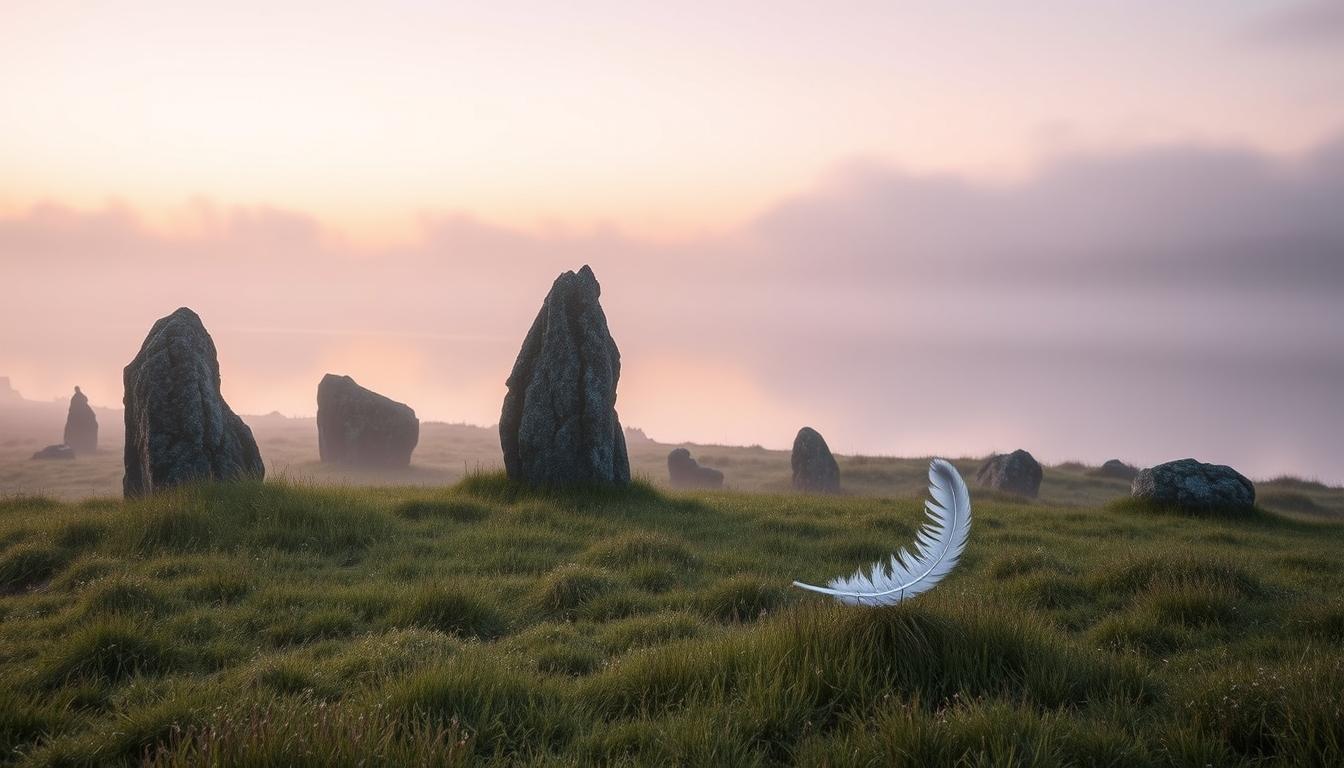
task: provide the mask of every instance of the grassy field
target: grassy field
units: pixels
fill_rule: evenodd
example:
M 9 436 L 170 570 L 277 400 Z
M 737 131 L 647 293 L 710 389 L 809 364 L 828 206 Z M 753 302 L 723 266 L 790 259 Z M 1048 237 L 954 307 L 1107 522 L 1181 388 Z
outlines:
M 1228 520 L 1185 517 L 1124 504 L 1027 503 L 972 490 L 976 519 L 964 562 L 944 585 L 906 605 L 885 609 L 842 608 L 787 586 L 792 578 L 821 582 L 909 543 L 921 516 L 913 494 L 824 498 L 741 492 L 673 494 L 642 484 L 623 492 L 534 493 L 484 472 L 450 487 L 312 487 L 282 481 L 186 489 L 142 501 L 11 498 L 0 506 L 0 752 L 16 765 L 307 765 L 608 764 L 911 766 L 934 765 L 1340 765 L 1344 757 L 1344 526 L 1263 512 Z M 1070 483 L 1064 469 L 1057 496 L 1100 494 L 1082 469 Z M 1330 500 L 1340 492 L 1306 485 L 1277 491 Z
M 497 428 L 435 422 L 422 423 L 419 444 L 408 469 L 371 471 L 321 463 L 318 458 L 316 420 L 272 415 L 245 417 L 255 435 L 270 477 L 307 485 L 376 487 L 385 485 L 439 487 L 456 483 L 472 472 L 503 469 Z M 31 404 L 22 411 L 0 409 L 0 496 L 35 495 L 70 501 L 121 494 L 123 429 L 121 411 L 99 410 L 101 451 L 72 461 L 32 461 L 32 453 L 60 439 L 65 417 L 65 406 L 59 404 Z M 741 446 L 666 444 L 631 433 L 628 441 L 632 472 L 656 486 L 666 485 L 666 454 L 675 447 L 687 447 L 702 464 L 723 470 L 727 489 L 755 492 L 782 493 L 790 491 L 790 452 Z M 839 455 L 843 484 L 846 494 L 900 498 L 922 496 L 926 482 L 927 458 Z M 1256 481 L 1260 505 L 1283 514 L 1307 518 L 1344 520 L 1344 490 L 1290 478 Z M 1094 467 L 1069 463 L 1046 468 L 1040 494 L 1041 503 L 1057 505 L 1099 506 L 1129 495 L 1129 482 L 1093 476 Z M 954 462 L 970 483 L 981 458 L 962 458 Z

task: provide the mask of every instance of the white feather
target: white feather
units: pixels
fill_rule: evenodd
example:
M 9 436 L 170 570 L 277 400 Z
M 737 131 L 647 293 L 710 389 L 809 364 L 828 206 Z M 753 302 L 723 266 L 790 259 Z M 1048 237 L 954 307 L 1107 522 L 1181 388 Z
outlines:
M 892 605 L 929 590 L 941 581 L 956 565 L 966 545 L 971 525 L 971 509 L 966 485 L 956 469 L 948 461 L 933 459 L 929 469 L 929 494 L 931 499 L 924 504 L 929 520 L 917 534 L 914 554 L 903 548 L 887 562 L 878 561 L 872 565 L 867 576 L 860 570 L 848 577 L 838 577 L 823 587 L 793 581 L 794 586 L 832 596 L 842 603 L 860 605 Z

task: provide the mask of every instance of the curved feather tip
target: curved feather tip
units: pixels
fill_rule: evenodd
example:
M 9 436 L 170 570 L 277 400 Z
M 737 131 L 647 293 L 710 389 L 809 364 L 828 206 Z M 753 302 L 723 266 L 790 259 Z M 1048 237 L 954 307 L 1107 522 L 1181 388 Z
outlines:
M 875 562 L 866 574 L 860 569 L 850 576 L 834 578 L 824 587 L 794 581 L 793 586 L 831 596 L 843 603 L 859 605 L 892 605 L 929 590 L 942 580 L 956 565 L 966 545 L 971 525 L 971 508 L 966 485 L 956 469 L 946 460 L 932 459 L 929 469 L 929 500 L 924 504 L 928 520 L 917 533 L 914 551 L 902 549 L 885 562 Z

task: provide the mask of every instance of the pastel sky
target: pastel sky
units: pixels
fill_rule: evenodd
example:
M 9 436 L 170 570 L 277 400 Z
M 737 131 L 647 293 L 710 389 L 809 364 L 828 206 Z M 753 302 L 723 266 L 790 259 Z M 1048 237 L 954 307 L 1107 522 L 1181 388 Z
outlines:
M 984 3 L 949 0 L 821 3 L 779 0 L 698 4 L 624 0 L 555 3 L 242 1 L 236 2 L 5 0 L 0 5 L 0 204 L 12 212 L 48 199 L 91 208 L 114 198 L 161 219 L 197 196 L 228 204 L 263 204 L 303 210 L 335 229 L 373 240 L 414 234 L 415 219 L 424 212 L 458 211 L 517 226 L 611 224 L 663 236 L 739 221 L 808 186 L 838 163 L 861 156 L 915 171 L 948 171 L 985 176 L 1019 175 L 1052 153 L 1185 141 L 1246 146 L 1278 153 L 1304 150 L 1344 126 L 1344 71 L 1338 2 L 1091 0 Z
M 238 411 L 310 414 L 320 374 L 339 371 L 411 404 L 426 418 L 494 423 L 516 348 L 557 272 L 592 264 L 626 365 L 618 403 L 623 419 L 662 439 L 787 445 L 801 424 L 819 427 L 838 451 L 963 455 L 1026 447 L 1045 460 L 1123 458 L 1142 464 L 1190 455 L 1235 464 L 1256 477 L 1289 471 L 1344 483 L 1344 102 L 1344 2 L 1263 0 L 769 3 L 103 2 L 0 0 L 0 270 L 0 371 L 30 398 L 62 396 L 79 382 L 97 404 L 120 402 L 120 373 L 154 320 L 182 304 L 198 310 L 221 348 L 225 393 Z

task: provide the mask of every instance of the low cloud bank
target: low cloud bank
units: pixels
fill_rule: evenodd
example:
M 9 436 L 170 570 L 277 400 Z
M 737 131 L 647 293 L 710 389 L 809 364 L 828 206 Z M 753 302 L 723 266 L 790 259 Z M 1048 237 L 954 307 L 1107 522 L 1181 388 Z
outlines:
M 1256 476 L 1290 471 L 1344 483 L 1344 412 L 1337 399 L 1344 383 L 1344 140 L 1288 161 L 1236 150 L 1179 147 L 1059 159 L 1025 182 L 1006 186 L 911 175 L 868 163 L 844 168 L 811 191 L 726 234 L 673 245 L 645 242 L 613 232 L 536 233 L 491 226 L 461 215 L 431 218 L 416 245 L 372 250 L 344 246 L 306 216 L 272 209 L 201 209 L 198 233 L 184 238 L 155 234 L 126 209 L 82 213 L 51 204 L 0 221 L 0 258 L 11 292 L 0 305 L 0 371 L 30 396 L 52 396 L 80 383 L 97 403 L 120 399 L 120 373 L 153 320 L 184 304 L 199 310 L 220 346 L 226 396 L 243 412 L 312 413 L 316 381 L 329 369 L 410 402 L 426 418 L 493 422 L 513 356 L 552 278 L 564 269 L 593 264 L 626 366 L 619 405 L 624 422 L 645 427 L 655 438 L 787 445 L 798 425 L 813 424 L 841 451 L 961 454 L 1025 447 L 1047 460 L 1124 458 L 1144 464 L 1187 455 L 1235 464 Z

